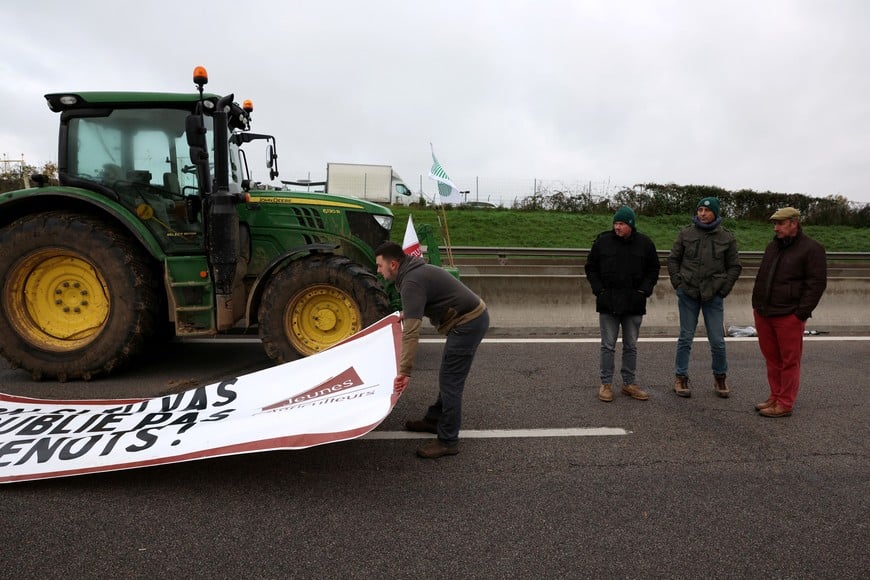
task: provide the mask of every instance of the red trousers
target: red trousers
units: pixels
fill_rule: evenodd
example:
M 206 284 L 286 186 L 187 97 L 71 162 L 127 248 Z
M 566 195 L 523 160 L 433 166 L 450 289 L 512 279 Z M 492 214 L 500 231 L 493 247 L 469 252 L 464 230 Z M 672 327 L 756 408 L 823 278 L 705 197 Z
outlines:
M 767 373 L 771 399 L 790 410 L 795 402 L 799 388 L 803 340 L 806 323 L 793 314 L 768 317 L 760 315 L 754 310 L 754 317 L 760 350 L 766 361 Z

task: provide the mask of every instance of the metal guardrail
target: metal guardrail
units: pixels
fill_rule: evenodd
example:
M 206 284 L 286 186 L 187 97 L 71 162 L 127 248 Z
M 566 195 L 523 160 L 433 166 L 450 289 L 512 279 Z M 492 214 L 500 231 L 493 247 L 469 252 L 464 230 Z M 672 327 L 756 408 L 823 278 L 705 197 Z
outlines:
M 500 263 L 507 264 L 511 258 L 520 259 L 528 258 L 545 259 L 576 259 L 586 261 L 590 248 L 533 248 L 452 246 L 451 252 L 454 259 L 465 261 L 470 258 L 485 257 L 498 259 Z M 854 263 L 856 266 L 870 264 L 870 252 L 827 252 L 828 261 L 845 264 Z M 739 255 L 742 261 L 751 263 L 760 261 L 763 255 L 762 251 L 740 251 Z M 670 251 L 658 250 L 659 259 L 666 259 Z M 440 247 L 442 255 L 446 255 L 446 248 Z
M 583 267 L 589 248 L 531 248 L 453 247 L 451 253 L 464 283 L 486 301 L 491 313 L 491 329 L 502 333 L 521 332 L 538 334 L 557 333 L 597 333 L 599 321 L 590 285 L 585 283 Z M 828 285 L 821 303 L 813 314 L 813 324 L 828 331 L 840 333 L 866 332 L 870 327 L 870 309 L 865 307 L 870 294 L 870 252 L 833 252 L 828 254 Z M 676 296 L 665 279 L 667 275 L 666 252 L 659 252 L 661 263 L 660 282 L 648 303 L 644 324 L 647 333 L 675 336 L 679 331 Z M 728 299 L 726 320 L 740 326 L 752 323 L 751 296 L 762 252 L 740 252 L 744 269 Z

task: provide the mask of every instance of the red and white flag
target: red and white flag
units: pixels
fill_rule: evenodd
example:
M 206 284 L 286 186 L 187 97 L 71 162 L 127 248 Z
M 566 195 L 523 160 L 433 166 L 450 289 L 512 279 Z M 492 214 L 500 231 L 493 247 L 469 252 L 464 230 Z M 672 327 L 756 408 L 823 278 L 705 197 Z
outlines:
M 404 236 L 403 245 L 404 253 L 409 256 L 422 257 L 422 250 L 413 223 L 412 217 L 410 214 Z

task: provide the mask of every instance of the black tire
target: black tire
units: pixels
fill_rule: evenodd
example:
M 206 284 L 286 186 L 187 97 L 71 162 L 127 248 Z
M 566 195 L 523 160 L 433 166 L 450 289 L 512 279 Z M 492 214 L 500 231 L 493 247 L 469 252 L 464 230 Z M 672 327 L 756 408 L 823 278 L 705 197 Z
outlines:
M 161 299 L 161 288 L 149 258 L 126 233 L 92 216 L 55 212 L 25 216 L 0 230 L 0 351 L 13 367 L 27 369 L 35 380 L 53 378 L 58 380 L 89 379 L 120 369 L 141 353 L 155 330 Z
M 295 262 L 275 274 L 266 286 L 258 312 L 259 334 L 267 354 L 278 363 L 287 362 L 322 351 L 375 322 L 390 312 L 389 301 L 380 282 L 374 274 L 343 256 L 329 255 L 312 255 Z

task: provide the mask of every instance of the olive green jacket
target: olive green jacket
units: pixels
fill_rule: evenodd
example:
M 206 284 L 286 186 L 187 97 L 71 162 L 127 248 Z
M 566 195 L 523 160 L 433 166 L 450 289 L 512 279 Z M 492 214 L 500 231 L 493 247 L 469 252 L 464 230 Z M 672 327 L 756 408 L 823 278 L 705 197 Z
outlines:
M 691 298 L 707 301 L 718 295 L 724 298 L 730 293 L 742 270 L 739 258 L 736 240 L 731 232 L 720 226 L 707 230 L 693 224 L 683 228 L 679 233 L 670 252 L 667 262 L 670 280 L 674 289 L 681 288 Z

